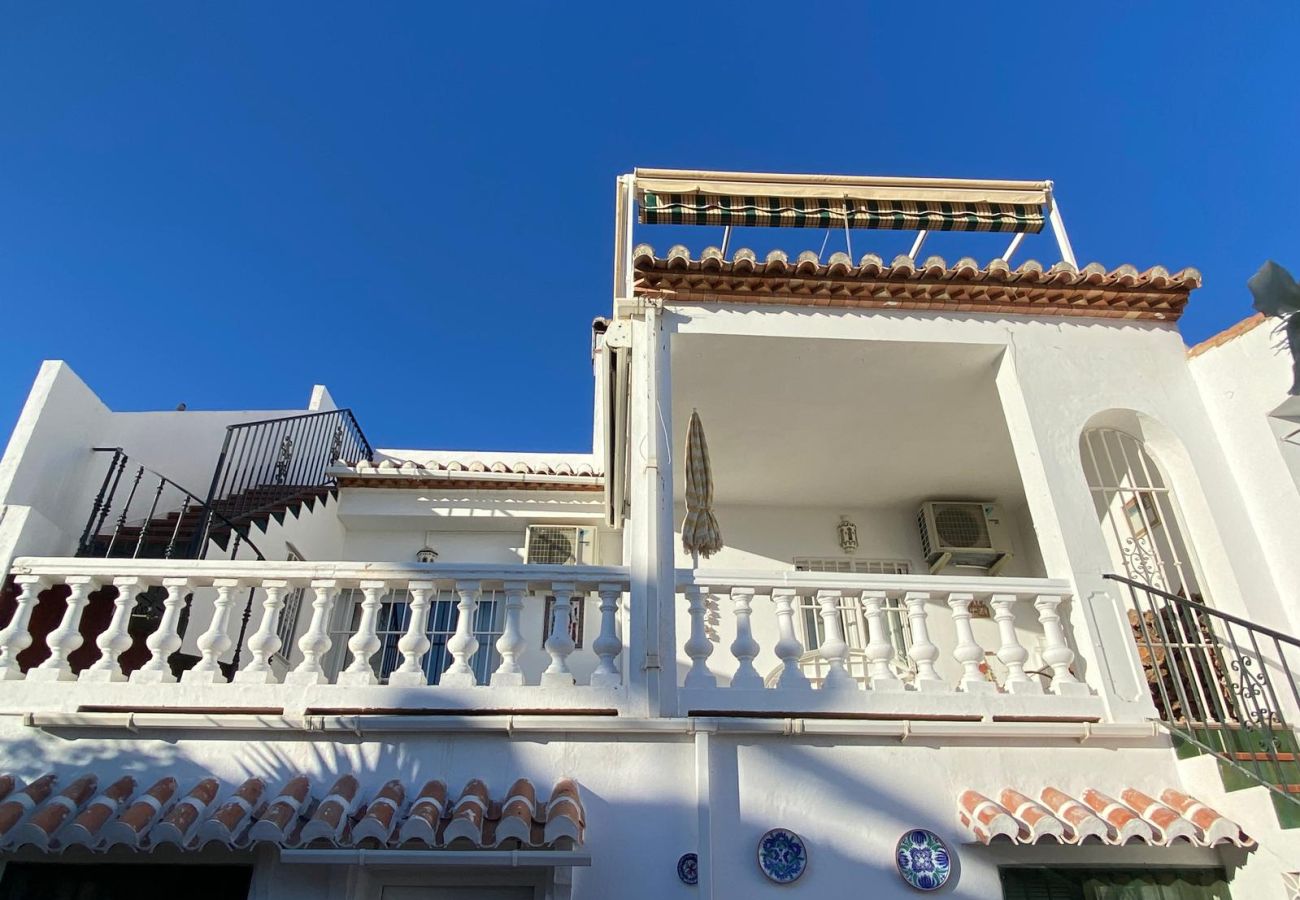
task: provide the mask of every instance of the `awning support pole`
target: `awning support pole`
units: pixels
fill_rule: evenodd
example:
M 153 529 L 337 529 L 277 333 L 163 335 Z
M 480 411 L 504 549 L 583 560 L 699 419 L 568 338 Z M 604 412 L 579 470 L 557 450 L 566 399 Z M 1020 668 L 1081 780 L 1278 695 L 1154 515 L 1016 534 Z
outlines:
M 923 229 L 919 231 L 908 255 L 911 259 L 916 260 L 928 234 L 928 230 Z
M 1001 259 L 1009 264 L 1011 259 L 1025 236 L 1025 232 L 1017 232 L 1014 236 L 1006 251 L 1002 254 Z
M 732 226 L 728 225 L 724 227 L 724 230 L 721 249 L 722 255 L 725 261 L 728 252 Z
M 1058 205 L 1055 200 L 1054 193 L 1049 191 L 1048 198 L 1049 217 L 1063 260 L 1077 269 L 1077 262 L 1064 226 Z

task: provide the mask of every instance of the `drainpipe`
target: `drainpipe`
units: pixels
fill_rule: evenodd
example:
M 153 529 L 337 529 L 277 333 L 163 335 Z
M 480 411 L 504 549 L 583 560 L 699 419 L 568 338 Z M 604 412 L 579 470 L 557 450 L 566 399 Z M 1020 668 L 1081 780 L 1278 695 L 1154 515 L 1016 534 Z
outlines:
M 697 818 L 697 864 L 699 893 L 702 898 L 711 898 L 714 893 L 711 860 L 712 856 L 711 735 L 711 730 L 697 730 L 694 735 Z

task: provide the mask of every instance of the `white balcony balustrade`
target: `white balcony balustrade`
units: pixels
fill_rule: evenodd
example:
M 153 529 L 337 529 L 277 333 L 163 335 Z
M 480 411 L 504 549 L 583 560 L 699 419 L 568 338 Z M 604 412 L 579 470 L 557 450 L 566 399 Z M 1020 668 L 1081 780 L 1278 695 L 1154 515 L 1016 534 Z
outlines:
M 1092 716 L 1100 714 L 1102 702 L 1080 678 L 1082 663 L 1067 639 L 1068 582 L 1048 579 L 727 571 L 678 572 L 679 685 L 683 712 L 836 713 L 977 717 Z M 712 631 L 705 623 L 720 622 Z
M 296 710 L 358 708 L 584 709 L 618 707 L 626 697 L 624 656 L 628 582 L 627 569 L 608 567 L 479 566 L 22 558 L 12 567 L 18 592 L 9 624 L 0 632 L 0 678 L 9 684 L 0 705 L 30 703 L 34 691 L 57 697 L 43 682 L 78 682 L 74 690 L 58 689 L 61 705 L 216 707 Z

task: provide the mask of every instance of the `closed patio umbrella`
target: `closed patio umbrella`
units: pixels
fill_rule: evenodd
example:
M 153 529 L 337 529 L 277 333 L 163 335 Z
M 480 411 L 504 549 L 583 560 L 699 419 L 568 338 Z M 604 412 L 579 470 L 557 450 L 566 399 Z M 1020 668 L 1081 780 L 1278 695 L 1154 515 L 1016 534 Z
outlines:
M 698 412 L 693 411 L 688 428 L 685 456 L 685 499 L 686 513 L 682 527 L 683 548 L 692 554 L 693 564 L 697 566 L 700 555 L 707 558 L 722 548 L 722 538 L 717 520 L 712 510 L 713 490 L 711 467 L 703 427 Z

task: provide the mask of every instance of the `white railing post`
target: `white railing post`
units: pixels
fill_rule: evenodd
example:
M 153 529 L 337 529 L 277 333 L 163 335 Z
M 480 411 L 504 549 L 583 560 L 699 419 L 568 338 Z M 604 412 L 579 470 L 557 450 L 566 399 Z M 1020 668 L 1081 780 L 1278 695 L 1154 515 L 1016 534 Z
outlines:
M 685 589 L 690 620 L 690 634 L 684 646 L 685 653 L 693 661 L 684 679 L 684 688 L 701 688 L 716 687 L 717 679 L 708 668 L 708 660 L 714 648 L 707 635 L 706 624 L 707 605 L 705 600 L 706 592 L 702 585 L 690 584 Z
M 445 645 L 453 660 L 438 681 L 440 685 L 450 687 L 473 687 L 477 685 L 477 680 L 470 661 L 479 648 L 479 642 L 473 632 L 477 606 L 481 595 L 480 583 L 476 581 L 459 581 L 454 585 L 459 598 L 456 629 Z
M 280 648 L 281 642 L 278 632 L 279 619 L 284 603 L 285 592 L 290 588 L 289 582 L 282 580 L 269 580 L 261 582 L 264 593 L 261 618 L 258 630 L 248 639 L 249 662 L 235 674 L 234 681 L 238 683 L 267 684 L 277 683 L 269 662 L 271 656 Z
M 146 640 L 146 646 L 151 652 L 150 659 L 138 670 L 130 675 L 129 681 L 134 684 L 153 684 L 172 683 L 176 681 L 168 662 L 171 655 L 181 648 L 182 640 L 178 632 L 186 591 L 190 583 L 188 578 L 163 578 L 162 584 L 167 593 L 163 606 L 163 613 L 155 630 Z
M 764 681 L 752 662 L 760 651 L 760 646 L 753 636 L 752 629 L 752 602 L 755 591 L 751 588 L 732 588 L 730 592 L 736 624 L 736 637 L 729 649 L 738 664 L 730 684 L 731 688 L 748 689 L 764 689 Z
M 16 607 L 9 623 L 0 634 L 0 681 L 20 680 L 23 676 L 17 658 L 32 642 L 29 626 L 32 613 L 38 601 L 39 594 L 50 585 L 44 577 L 21 575 L 14 579 L 21 589 L 16 601 Z
M 376 632 L 378 615 L 381 604 L 381 596 L 387 586 L 384 581 L 366 580 L 358 584 L 364 594 L 356 633 L 348 640 L 348 649 L 353 659 L 346 669 L 339 674 L 337 681 L 339 685 L 361 686 L 378 684 L 378 679 L 371 666 L 370 659 L 380 648 L 381 642 Z
M 521 626 L 521 617 L 528 586 L 526 582 L 506 582 L 504 586 L 505 604 L 503 631 L 496 643 L 496 648 L 500 658 L 500 663 L 489 679 L 489 684 L 493 686 L 521 686 L 525 684 L 524 673 L 518 660 L 526 648 L 526 640 L 523 636 Z
M 545 648 L 553 660 L 541 677 L 542 686 L 570 686 L 576 683 L 566 661 L 576 647 L 571 633 L 572 599 L 576 587 L 571 583 L 556 583 L 551 585 L 551 592 L 554 597 L 553 614 L 549 636 L 545 643 Z
M 929 692 L 945 691 L 949 689 L 940 678 L 935 668 L 935 661 L 939 655 L 939 650 L 931 641 L 928 634 L 926 605 L 930 596 L 927 592 L 906 592 L 904 599 L 912 635 L 912 644 L 909 650 L 909 655 L 918 669 L 913 684 L 918 691 Z
M 1054 670 L 1050 689 L 1052 693 L 1064 696 L 1087 696 L 1091 693 L 1087 685 L 1078 681 L 1069 669 L 1076 656 L 1066 642 L 1058 610 L 1062 597 L 1054 595 L 1038 595 L 1035 604 L 1044 633 L 1045 647 L 1042 653 L 1043 660 Z
M 83 643 L 79 631 L 81 617 L 90 595 L 98 586 L 96 579 L 88 576 L 68 577 L 65 582 L 71 589 L 64 614 L 57 628 L 48 634 L 46 640 L 50 655 L 41 665 L 28 673 L 28 681 L 66 681 L 76 679 L 67 658 Z
M 804 649 L 795 632 L 793 621 L 796 590 L 787 588 L 774 588 L 770 594 L 776 610 L 779 638 L 774 647 L 774 651 L 782 663 L 782 671 L 777 682 L 777 687 L 781 689 L 810 689 L 811 685 L 808 678 L 800 669 L 800 661 Z
M 402 655 L 402 662 L 388 677 L 389 686 L 420 687 L 428 684 L 428 678 L 424 671 L 424 660 L 432 644 L 427 633 L 427 624 L 431 606 L 431 596 L 436 588 L 433 581 L 412 581 L 407 585 L 410 596 L 409 617 L 407 630 L 400 639 L 397 646 Z
M 820 653 L 828 668 L 822 683 L 822 690 L 857 690 L 857 684 L 846 668 L 848 645 L 844 637 L 840 609 L 841 592 L 837 590 L 819 590 L 816 597 L 824 630 L 824 636 L 820 646 Z
M 985 677 L 980 667 L 985 663 L 985 651 L 975 638 L 971 622 L 970 604 L 974 601 L 974 595 L 969 593 L 951 593 L 948 599 L 957 639 L 952 655 L 963 669 L 958 690 L 967 693 L 997 693 L 997 685 Z
M 220 669 L 220 659 L 234 643 L 228 633 L 234 599 L 233 593 L 241 584 L 239 579 L 213 579 L 213 586 L 217 591 L 212 618 L 208 628 L 197 640 L 197 646 L 201 653 L 201 657 L 194 667 L 182 675 L 181 682 L 217 684 L 224 678 Z
M 328 677 L 324 671 L 322 662 L 332 643 L 328 633 L 329 619 L 339 591 L 338 582 L 332 579 L 311 581 L 313 591 L 312 616 L 308 627 L 298 642 L 298 647 L 303 657 L 299 665 L 286 675 L 285 683 L 305 685 L 324 684 L 328 682 Z
M 131 639 L 128 630 L 130 614 L 135 603 L 136 594 L 142 583 L 142 579 L 137 577 L 116 577 L 113 582 L 118 592 L 114 600 L 114 613 L 109 624 L 97 639 L 97 645 L 101 651 L 100 658 L 82 673 L 79 680 L 85 682 L 120 682 L 128 680 L 118 662 L 118 657 L 130 647 Z
M 623 591 L 622 585 L 614 584 L 600 584 L 597 589 L 600 600 L 599 608 L 601 616 L 600 632 L 591 649 L 599 656 L 599 662 L 590 679 L 590 685 L 600 687 L 614 687 L 621 684 L 622 677 L 615 660 L 622 650 L 622 642 L 618 633 L 617 626 L 619 605 Z
M 1005 691 L 1014 694 L 1039 694 L 1043 693 L 1041 684 L 1028 676 L 1025 671 L 1025 664 L 1029 657 L 1029 652 L 1019 641 L 1015 626 L 1014 607 L 1017 601 L 1016 594 L 994 594 L 991 598 L 994 619 L 998 627 L 1000 644 L 997 653 L 998 658 L 1007 669 L 1008 673 L 1005 680 Z
M 880 591 L 867 591 L 861 596 L 868 629 L 868 642 L 865 648 L 871 690 L 889 692 L 903 691 L 906 686 L 897 676 L 890 665 L 894 658 L 895 650 L 889 638 L 887 617 L 883 607 L 888 595 Z

